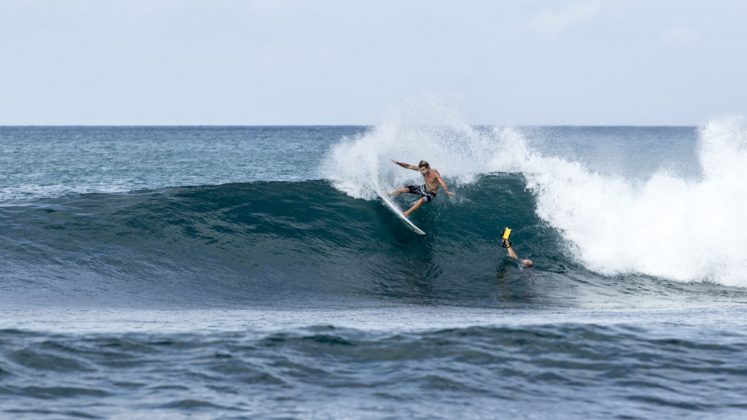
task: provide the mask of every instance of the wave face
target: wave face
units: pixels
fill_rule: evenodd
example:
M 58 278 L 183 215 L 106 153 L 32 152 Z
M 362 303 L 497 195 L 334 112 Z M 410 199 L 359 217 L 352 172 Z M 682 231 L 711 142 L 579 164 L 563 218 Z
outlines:
M 7 227 L 0 236 L 0 256 L 9 263 L 0 268 L 7 288 L 20 291 L 42 278 L 55 279 L 41 288 L 59 297 L 73 292 L 96 296 L 102 292 L 137 293 L 145 288 L 152 292 L 204 294 L 207 289 L 221 296 L 268 300 L 290 296 L 306 299 L 320 295 L 338 298 L 361 296 L 427 299 L 444 299 L 455 295 L 464 299 L 485 297 L 484 290 L 496 281 L 496 267 L 502 265 L 502 251 L 495 242 L 500 225 L 522 226 L 513 234 L 525 244 L 518 249 L 529 254 L 534 247 L 558 242 L 554 231 L 542 228 L 534 213 L 534 198 L 525 191 L 521 176 L 492 176 L 462 190 L 460 199 L 471 202 L 471 206 L 453 204 L 440 197 L 413 218 L 429 235 L 417 239 L 380 202 L 354 199 L 333 189 L 326 181 L 267 182 L 179 188 L 118 194 L 89 194 L 68 196 L 31 205 L 18 205 L 0 209 L 0 223 Z M 561 269 L 552 259 L 563 260 L 560 252 L 549 247 L 538 257 L 548 270 Z

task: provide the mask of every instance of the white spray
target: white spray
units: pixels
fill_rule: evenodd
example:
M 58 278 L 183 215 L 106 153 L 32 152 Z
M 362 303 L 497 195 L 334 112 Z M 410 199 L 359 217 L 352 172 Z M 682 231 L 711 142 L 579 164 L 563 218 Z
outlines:
M 699 181 L 688 181 L 663 171 L 657 172 L 640 186 L 623 179 L 600 176 L 568 162 L 549 164 L 546 159 L 537 157 L 525 171 L 531 187 L 538 194 L 538 215 L 564 233 L 575 247 L 576 257 L 591 269 L 606 274 L 639 273 L 681 281 L 709 280 L 727 285 L 747 286 L 747 203 L 747 148 L 747 136 L 739 120 L 722 120 L 708 123 L 700 132 L 698 155 L 703 174 Z

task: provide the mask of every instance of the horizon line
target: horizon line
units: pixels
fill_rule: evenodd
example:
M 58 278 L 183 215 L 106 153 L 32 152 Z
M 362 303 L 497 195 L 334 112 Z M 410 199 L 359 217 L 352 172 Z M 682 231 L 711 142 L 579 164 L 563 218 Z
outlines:
M 237 128 L 242 127 L 263 127 L 270 128 L 293 127 L 375 127 L 379 124 L 0 124 L 1 128 L 69 128 L 73 127 L 88 128 L 125 128 L 150 127 L 154 128 L 201 127 L 233 127 Z M 649 127 L 654 128 L 658 127 L 662 128 L 667 127 L 673 128 L 678 127 L 697 127 L 702 125 L 702 123 L 698 124 L 501 124 L 497 123 L 491 124 L 479 123 L 481 124 L 468 124 L 473 127 L 606 127 L 610 128 L 619 127 Z M 412 124 L 416 125 L 438 126 L 438 124 Z

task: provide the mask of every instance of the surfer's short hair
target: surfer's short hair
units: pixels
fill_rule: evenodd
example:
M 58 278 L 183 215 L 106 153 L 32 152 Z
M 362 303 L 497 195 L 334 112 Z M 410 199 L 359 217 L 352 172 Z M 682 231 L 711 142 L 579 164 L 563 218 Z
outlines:
M 418 165 L 418 169 L 419 168 L 425 167 L 426 169 L 430 169 L 430 166 L 428 162 L 424 160 L 421 160 Z

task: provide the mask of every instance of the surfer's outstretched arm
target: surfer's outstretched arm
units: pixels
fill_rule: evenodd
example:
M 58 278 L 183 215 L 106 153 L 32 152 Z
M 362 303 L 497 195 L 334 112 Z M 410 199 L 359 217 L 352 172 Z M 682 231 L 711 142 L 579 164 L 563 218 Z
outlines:
M 402 162 L 397 161 L 392 159 L 392 162 L 404 168 L 413 170 L 417 171 L 418 169 L 418 167 L 417 166 Z

